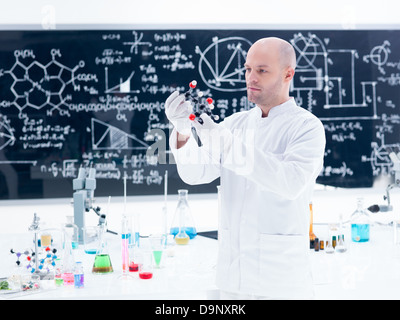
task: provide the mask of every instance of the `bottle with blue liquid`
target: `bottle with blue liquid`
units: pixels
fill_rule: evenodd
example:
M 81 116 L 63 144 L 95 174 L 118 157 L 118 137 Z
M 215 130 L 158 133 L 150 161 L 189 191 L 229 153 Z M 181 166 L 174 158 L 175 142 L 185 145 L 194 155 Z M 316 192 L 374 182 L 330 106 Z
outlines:
M 175 241 L 179 244 L 187 244 L 189 241 L 189 239 L 193 239 L 197 234 L 194 222 L 188 202 L 188 190 L 184 189 L 177 190 L 179 196 L 178 203 L 173 220 L 171 226 L 170 233 L 175 237 Z M 187 241 L 185 240 L 187 237 Z
M 352 214 L 351 219 L 351 236 L 353 242 L 365 242 L 369 241 L 370 237 L 370 218 L 368 214 L 364 208 L 364 203 L 363 198 L 357 198 L 357 207 L 356 211 Z

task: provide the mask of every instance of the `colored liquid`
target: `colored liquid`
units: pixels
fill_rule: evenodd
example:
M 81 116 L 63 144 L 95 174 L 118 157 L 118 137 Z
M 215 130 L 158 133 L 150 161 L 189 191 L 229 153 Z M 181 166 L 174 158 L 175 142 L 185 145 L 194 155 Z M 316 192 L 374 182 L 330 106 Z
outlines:
M 151 272 L 140 272 L 139 274 L 139 278 L 142 279 L 151 279 L 153 275 L 153 273 Z
M 108 254 L 98 254 L 100 255 L 96 255 L 94 263 L 92 270 L 92 273 L 99 274 L 103 274 L 112 273 L 113 271 L 113 269 L 110 258 Z
M 74 274 L 72 273 L 63 273 L 63 275 L 62 276 L 64 285 L 74 285 Z
M 128 246 L 129 242 L 128 238 L 128 234 L 122 234 L 122 267 L 123 271 L 127 271 L 129 267 L 129 259 Z M 130 238 L 130 233 L 129 236 Z
M 188 236 L 192 239 L 197 235 L 197 232 L 195 227 L 185 227 L 184 230 Z M 178 233 L 179 232 L 179 228 L 177 227 L 175 227 L 170 229 L 170 233 L 175 237 Z
M 97 250 L 95 249 L 89 249 L 85 250 L 85 253 L 90 254 L 96 254 L 97 252 Z
M 154 250 L 153 253 L 155 263 L 157 267 L 159 267 L 161 260 L 163 251 L 161 250 Z
M 64 279 L 60 276 L 55 276 L 55 285 L 58 287 L 63 285 L 64 281 Z
M 352 224 L 351 226 L 351 230 L 352 240 L 355 242 L 365 242 L 369 241 L 370 233 L 370 225 L 368 224 Z
M 72 249 L 78 249 L 79 243 L 80 242 L 74 241 L 72 241 Z
M 43 247 L 47 246 L 51 246 L 51 239 L 52 241 L 51 235 L 42 235 L 41 238 L 41 246 Z
M 140 264 L 137 264 L 133 262 L 131 262 L 129 266 L 129 271 L 132 272 L 138 272 L 139 270 Z
M 74 277 L 74 284 L 75 288 L 83 288 L 84 286 L 84 274 L 75 274 Z
M 185 245 L 189 243 L 190 237 L 188 236 L 182 237 L 178 235 L 176 236 L 175 237 L 175 243 L 179 245 Z

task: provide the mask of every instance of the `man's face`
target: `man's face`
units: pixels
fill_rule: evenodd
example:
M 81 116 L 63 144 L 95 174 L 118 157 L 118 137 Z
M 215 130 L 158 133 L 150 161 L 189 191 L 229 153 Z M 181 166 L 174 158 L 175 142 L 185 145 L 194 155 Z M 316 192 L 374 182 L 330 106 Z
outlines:
M 284 80 L 284 72 L 279 60 L 279 55 L 276 48 L 254 44 L 250 49 L 247 55 L 245 66 L 246 72 L 246 79 L 248 100 L 256 104 L 261 107 L 272 107 L 278 104 L 279 97 L 282 96 Z

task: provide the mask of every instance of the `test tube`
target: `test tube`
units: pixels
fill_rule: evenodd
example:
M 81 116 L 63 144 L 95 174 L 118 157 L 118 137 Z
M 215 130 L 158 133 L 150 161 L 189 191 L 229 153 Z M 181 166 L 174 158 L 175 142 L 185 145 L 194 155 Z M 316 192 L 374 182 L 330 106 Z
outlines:
M 130 236 L 129 229 L 129 219 L 125 216 L 123 216 L 122 220 L 121 237 L 121 241 L 122 261 L 122 267 L 123 273 L 127 273 L 129 270 L 129 249 L 128 251 L 129 245 L 129 240 Z

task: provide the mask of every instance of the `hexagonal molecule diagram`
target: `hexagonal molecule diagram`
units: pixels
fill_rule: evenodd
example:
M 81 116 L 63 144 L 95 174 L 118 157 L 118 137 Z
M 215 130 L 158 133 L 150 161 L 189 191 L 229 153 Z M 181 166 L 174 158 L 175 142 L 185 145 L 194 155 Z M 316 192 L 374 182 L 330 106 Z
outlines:
M 59 111 L 61 115 L 69 116 L 69 110 L 61 108 L 63 106 L 68 107 L 68 103 L 72 98 L 70 94 L 66 94 L 65 90 L 68 85 L 72 85 L 75 91 L 79 91 L 80 87 L 75 82 L 77 70 L 85 65 L 84 61 L 80 61 L 79 64 L 72 68 L 68 67 L 57 61 L 57 57 L 61 56 L 60 50 L 56 49 L 52 49 L 50 53 L 52 58 L 50 62 L 43 64 L 35 60 L 35 56 L 33 50 L 18 50 L 14 51 L 15 61 L 14 65 L 8 70 L 0 70 L 0 77 L 6 74 L 11 76 L 12 82 L 10 89 L 14 97 L 10 104 L 18 108 L 20 114 L 27 108 L 31 108 L 39 110 L 47 106 L 51 107 L 47 112 Z M 31 58 L 29 64 L 23 63 L 20 58 Z

